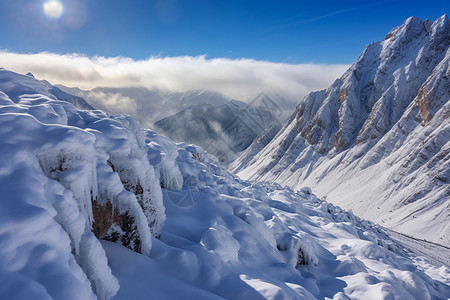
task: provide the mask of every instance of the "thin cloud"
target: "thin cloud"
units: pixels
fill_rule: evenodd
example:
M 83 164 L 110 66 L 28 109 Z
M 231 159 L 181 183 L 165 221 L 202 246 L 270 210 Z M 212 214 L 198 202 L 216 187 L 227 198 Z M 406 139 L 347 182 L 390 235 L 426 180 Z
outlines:
M 362 9 L 372 7 L 378 6 L 395 2 L 400 0 L 390 0 L 388 1 L 383 1 L 374 3 L 366 4 L 358 6 L 339 10 L 325 14 L 311 18 L 307 19 L 300 19 L 307 15 L 306 13 L 302 13 L 291 17 L 287 19 L 282 23 L 276 26 L 271 27 L 267 29 L 273 29 L 283 27 L 288 25 L 292 25 L 293 23 L 297 24 L 301 24 L 308 23 L 328 18 L 337 15 Z
M 394 2 L 399 1 L 397 0 L 393 0 L 389 1 L 384 1 L 373 3 L 358 6 L 350 8 L 338 10 L 330 13 L 319 16 L 305 20 L 301 23 L 303 23 L 311 22 L 323 19 L 337 15 L 345 13 L 362 9 L 377 6 Z

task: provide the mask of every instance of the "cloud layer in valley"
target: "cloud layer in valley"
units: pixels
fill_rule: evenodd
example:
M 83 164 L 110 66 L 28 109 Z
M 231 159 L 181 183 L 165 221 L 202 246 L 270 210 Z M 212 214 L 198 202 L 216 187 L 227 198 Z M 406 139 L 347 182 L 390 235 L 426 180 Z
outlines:
M 123 57 L 89 57 L 77 54 L 67 54 L 63 55 L 51 53 L 21 54 L 5 51 L 0 51 L 0 66 L 21 73 L 32 72 L 38 79 L 45 79 L 53 83 L 58 83 L 68 86 L 75 86 L 85 89 L 90 89 L 98 86 L 119 88 L 128 87 L 142 87 L 177 92 L 189 90 L 208 90 L 218 92 L 230 98 L 242 100 L 250 100 L 261 92 L 278 94 L 289 100 L 298 102 L 305 95 L 311 91 L 325 88 L 348 68 L 348 65 L 300 64 L 278 63 L 248 59 L 209 58 L 205 56 L 153 57 L 143 60 L 135 60 Z
M 209 58 L 205 56 L 151 57 L 145 60 L 135 60 L 123 57 L 89 57 L 78 54 L 69 54 L 63 55 L 51 53 L 21 54 L 0 50 L 0 66 L 23 74 L 32 72 L 36 78 L 46 80 L 54 84 L 61 84 L 67 87 L 78 87 L 82 89 L 65 89 L 70 93 L 82 97 L 94 107 L 115 114 L 128 114 L 134 116 L 144 128 L 159 130 L 154 123 L 193 105 L 221 105 L 232 99 L 258 104 L 259 94 L 263 92 L 275 106 L 274 115 L 279 121 L 283 121 L 291 115 L 301 98 L 311 91 L 325 88 L 348 69 L 348 65 L 297 64 L 278 63 L 248 59 Z M 210 141 L 214 143 L 214 147 L 225 153 L 229 152 L 231 142 L 226 145 L 210 138 L 211 134 L 205 128 L 198 127 L 197 117 L 183 119 L 190 126 L 190 130 L 186 136 L 168 136 L 179 141 L 198 142 L 189 138 L 194 136 L 207 137 L 202 143 L 206 146 Z M 216 128 L 217 137 L 228 138 L 227 133 L 221 133 L 222 128 Z

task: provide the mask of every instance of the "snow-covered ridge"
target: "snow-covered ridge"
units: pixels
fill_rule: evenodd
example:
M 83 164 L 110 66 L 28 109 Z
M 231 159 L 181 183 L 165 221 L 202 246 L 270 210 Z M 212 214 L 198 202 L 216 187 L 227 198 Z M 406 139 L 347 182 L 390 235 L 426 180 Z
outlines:
M 62 90 L 58 87 L 49 83 L 48 81 L 44 80 L 41 82 L 49 88 L 49 92 L 53 95 L 59 100 L 67 101 L 68 102 L 73 104 L 77 109 L 84 110 L 94 110 L 94 108 L 81 97 L 70 94 Z M 29 74 L 33 76 L 31 73 Z
M 37 79 L 0 69 L 0 299 L 9 299 L 181 299 L 343 299 L 351 298 L 364 299 L 394 298 L 403 299 L 444 299 L 450 296 L 450 272 L 445 265 L 431 265 L 425 257 L 414 258 L 389 237 L 381 227 L 315 197 L 309 188 L 294 191 L 275 184 L 245 181 L 217 166 L 217 159 L 195 145 L 177 144 L 154 132 L 141 129 L 136 120 L 127 116 L 112 116 L 96 110 L 78 110 L 69 102 L 56 100 Z
M 450 20 L 444 15 L 435 21 L 422 21 L 414 17 L 408 18 L 403 25 L 393 29 L 383 41 L 370 44 L 354 64 L 326 90 L 312 93 L 302 99 L 292 117 L 277 134 L 275 138 L 250 161 L 244 164 L 239 161 L 231 168 L 244 178 L 274 181 L 293 187 L 309 185 L 317 195 L 326 196 L 335 203 L 354 210 L 358 215 L 415 236 L 432 240 L 441 244 L 450 245 L 450 210 L 449 205 L 450 159 L 448 150 L 450 146 L 450 126 L 448 120 L 450 100 Z M 248 160 L 243 154 L 242 160 Z

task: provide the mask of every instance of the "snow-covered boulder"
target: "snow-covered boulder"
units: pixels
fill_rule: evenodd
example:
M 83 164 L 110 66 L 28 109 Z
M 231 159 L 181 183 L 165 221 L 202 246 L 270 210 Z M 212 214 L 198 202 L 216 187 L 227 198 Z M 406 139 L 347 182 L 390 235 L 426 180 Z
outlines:
M 149 160 L 147 154 L 150 148 L 147 144 L 145 134 L 134 119 L 124 116 L 111 117 L 101 111 L 87 110 L 77 110 L 70 102 L 57 100 L 48 90 L 48 86 L 28 75 L 20 75 L 0 68 L 0 174 L 2 197 L 1 209 L 2 219 L 0 227 L 1 240 L 5 246 L 0 248 L 2 276 L 12 272 L 22 278 L 23 284 L 47 291 L 51 297 L 69 299 L 88 299 L 92 298 L 109 299 L 117 292 L 119 285 L 107 264 L 105 253 L 97 238 L 119 242 L 130 249 L 149 255 L 152 244 L 152 236 L 159 237 L 165 216 L 159 177 Z M 165 160 L 165 165 L 174 165 L 176 157 L 171 156 Z M 181 178 L 173 186 L 179 188 Z M 33 277 L 35 282 L 26 278 Z

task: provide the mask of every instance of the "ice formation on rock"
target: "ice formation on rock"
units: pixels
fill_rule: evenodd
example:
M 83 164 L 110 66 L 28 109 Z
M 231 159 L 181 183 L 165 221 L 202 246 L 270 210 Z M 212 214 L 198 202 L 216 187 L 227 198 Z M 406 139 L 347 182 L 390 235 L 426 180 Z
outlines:
M 92 291 L 101 299 L 109 299 L 117 292 L 119 285 L 108 266 L 104 251 L 94 234 L 99 238 L 120 242 L 131 249 L 147 254 L 151 252 L 152 236 L 159 236 L 165 216 L 159 179 L 147 157 L 148 146 L 143 131 L 133 118 L 122 116 L 111 117 L 100 111 L 77 110 L 70 102 L 56 100 L 48 91 L 48 87 L 33 77 L 21 75 L 0 69 L 0 111 L 1 125 L 2 188 L 5 199 L 2 204 L 5 220 L 10 217 L 12 226 L 16 217 L 22 220 L 20 228 L 2 226 L 4 235 L 25 236 L 14 240 L 26 242 L 23 246 L 8 248 L 1 254 L 6 258 L 5 267 L 12 262 L 11 255 L 23 260 L 24 268 L 28 265 L 37 266 L 36 261 L 27 261 L 27 252 L 35 253 L 36 259 L 42 256 L 44 268 L 46 260 L 65 261 L 59 271 L 62 282 L 72 280 L 92 287 Z M 58 280 L 49 286 L 41 282 L 51 295 L 54 288 L 58 286 Z M 90 287 L 82 299 L 89 299 Z M 48 238 L 43 239 L 40 235 L 45 232 Z M 59 242 L 60 246 L 48 244 Z M 16 249 L 25 249 L 15 254 Z M 72 297 L 68 292 L 67 299 Z

